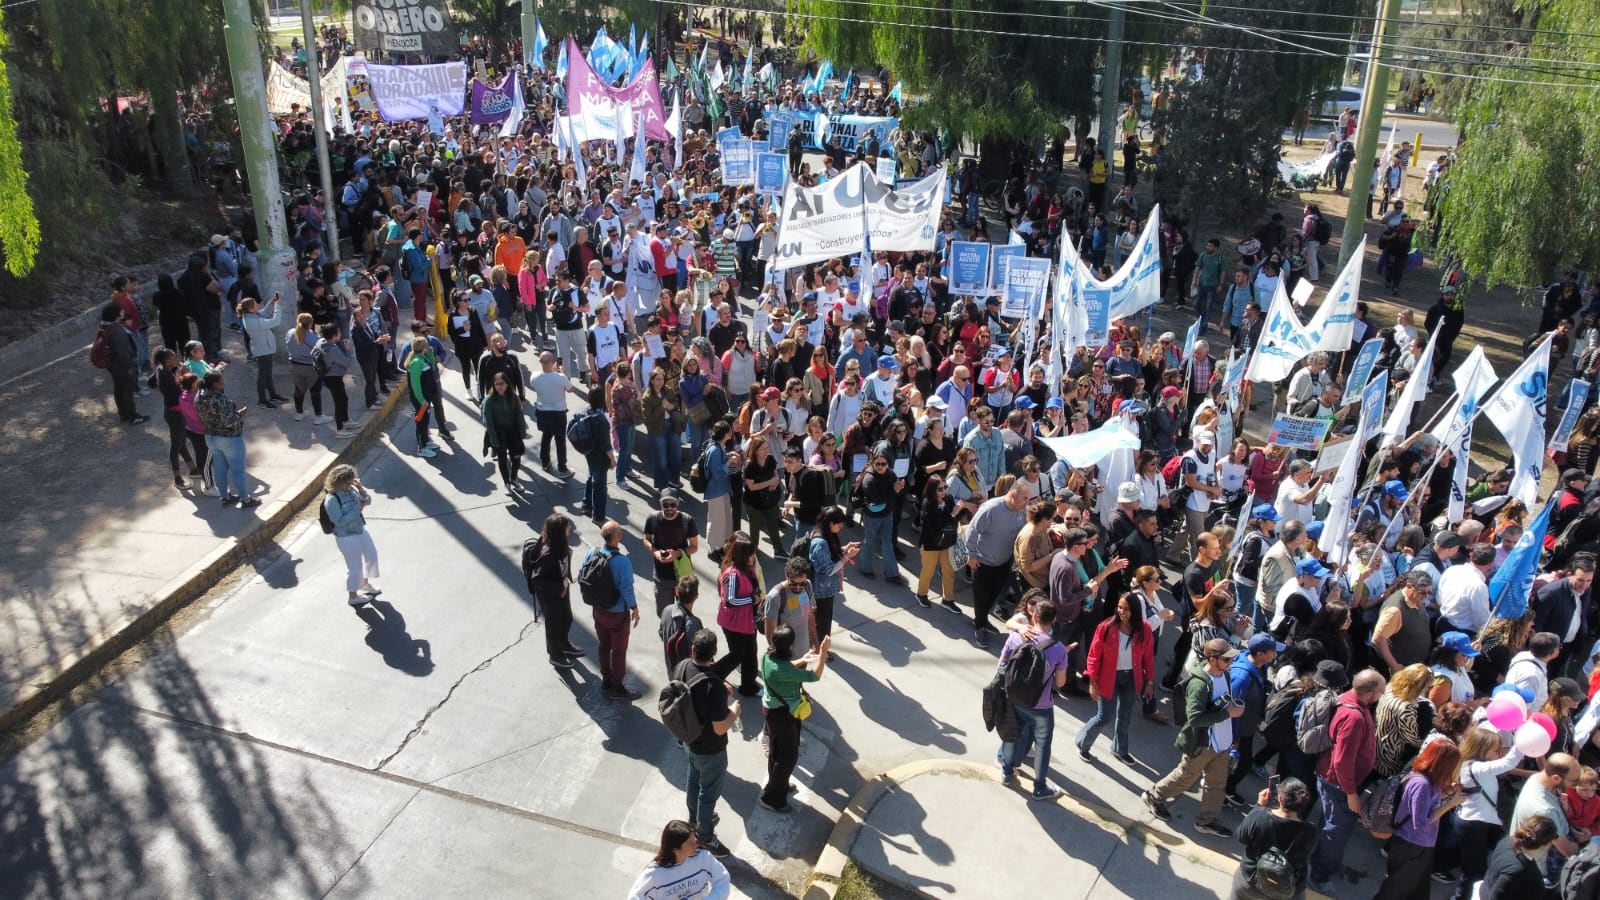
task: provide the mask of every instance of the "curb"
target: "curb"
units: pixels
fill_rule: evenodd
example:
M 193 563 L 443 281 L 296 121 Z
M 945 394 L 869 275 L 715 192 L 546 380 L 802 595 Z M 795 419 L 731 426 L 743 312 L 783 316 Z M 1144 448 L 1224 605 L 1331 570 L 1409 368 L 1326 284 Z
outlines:
M 250 526 L 155 592 L 156 602 L 146 610 L 115 621 L 85 645 L 64 656 L 53 669 L 40 674 L 20 690 L 14 706 L 0 712 L 0 732 L 12 730 L 84 682 L 123 652 L 164 625 L 171 617 L 208 592 L 229 573 L 268 544 L 313 501 L 329 468 L 340 463 L 354 463 L 386 433 L 389 422 L 405 391 L 398 389 L 391 391 L 381 408 L 366 420 L 360 433 L 331 456 L 290 483 L 286 490 L 258 508 L 264 514 Z
M 991 766 L 956 759 L 931 759 L 906 764 L 876 776 L 851 797 L 829 837 L 802 895 L 802 900 L 833 900 L 839 888 L 844 869 L 850 860 L 850 850 L 874 807 L 886 796 L 916 777 L 933 774 L 946 774 L 1000 783 L 998 772 Z M 1183 845 L 1187 855 L 1206 867 L 1231 875 L 1238 867 L 1238 860 L 1196 843 L 1168 829 L 1158 828 L 1146 820 L 1132 818 L 1121 812 L 1081 800 L 1064 793 L 1056 801 L 1090 824 L 1133 841 L 1158 844 L 1170 849 Z M 877 872 L 869 872 L 875 877 L 921 897 L 934 897 L 916 886 Z M 1307 896 L 1322 896 L 1309 891 Z

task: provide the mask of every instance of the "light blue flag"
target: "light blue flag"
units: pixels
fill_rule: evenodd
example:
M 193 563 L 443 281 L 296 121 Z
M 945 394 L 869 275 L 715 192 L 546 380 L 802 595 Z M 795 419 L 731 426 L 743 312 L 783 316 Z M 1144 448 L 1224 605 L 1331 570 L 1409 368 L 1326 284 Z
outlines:
M 1489 583 L 1489 591 L 1494 617 L 1513 619 L 1521 618 L 1527 610 L 1529 594 L 1536 575 L 1552 508 L 1559 493 L 1553 493 L 1534 520 L 1527 527 Z
M 741 90 L 749 90 L 752 85 L 752 64 L 754 53 L 754 45 L 752 45 L 749 52 L 746 53 L 742 74 L 741 73 L 740 86 Z
M 853 89 L 854 76 L 853 73 L 853 68 L 851 68 L 848 73 L 846 78 L 843 83 L 841 94 L 841 98 L 847 99 Z
M 888 99 L 898 102 L 902 102 L 902 88 L 903 82 L 898 81 L 890 93 Z
M 558 53 L 558 57 L 556 73 L 559 82 L 564 87 L 568 66 L 568 52 L 564 45 Z
M 637 42 L 636 26 L 630 22 L 629 35 L 629 39 L 627 47 L 628 55 L 630 60 L 637 55 L 638 41 Z
M 545 66 L 543 58 L 548 46 L 548 40 L 541 23 L 536 18 L 536 25 L 531 57 L 529 62 L 540 71 L 545 71 Z
M 1200 333 L 1201 327 L 1204 323 L 1202 319 L 1197 319 L 1186 332 L 1183 352 L 1183 356 L 1186 366 L 1190 365 L 1193 357 L 1194 349 Z

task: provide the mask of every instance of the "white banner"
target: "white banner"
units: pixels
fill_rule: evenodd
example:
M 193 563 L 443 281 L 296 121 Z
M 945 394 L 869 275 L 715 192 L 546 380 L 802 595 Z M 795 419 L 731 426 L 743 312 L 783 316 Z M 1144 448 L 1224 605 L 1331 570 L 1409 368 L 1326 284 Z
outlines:
M 1245 378 L 1253 382 L 1276 382 L 1288 377 L 1296 363 L 1315 350 L 1316 340 L 1308 328 L 1301 324 L 1284 286 L 1285 279 L 1280 279 L 1266 314 L 1259 344 L 1253 349 Z
M 1365 240 L 1364 236 L 1325 296 L 1321 305 L 1313 316 L 1308 328 L 1315 341 L 1315 349 L 1332 352 L 1343 352 L 1349 349 L 1353 340 L 1356 306 L 1358 302 L 1362 263 L 1365 259 Z M 1409 348 L 1401 348 L 1404 353 Z
M 816 188 L 806 188 L 792 182 L 784 193 L 777 252 L 778 268 L 790 268 L 862 252 L 870 230 L 872 250 L 896 252 L 932 252 L 947 178 L 943 169 L 899 189 L 881 183 L 865 163 L 859 163 Z
M 1452 380 L 1458 392 L 1464 396 L 1470 392 L 1475 403 L 1481 403 L 1494 385 L 1498 378 L 1487 358 L 1481 345 L 1475 345 L 1471 354 L 1452 374 Z
M 1353 500 L 1362 455 L 1360 435 L 1367 433 L 1383 417 L 1381 404 L 1375 407 L 1363 405 L 1355 438 L 1351 441 L 1329 489 L 1327 497 L 1329 505 L 1322 536 L 1318 538 L 1317 545 L 1326 552 L 1329 564 L 1336 566 L 1344 561 L 1348 545 L 1347 539 L 1352 519 L 1351 504 Z M 1387 390 L 1387 372 L 1377 374 L 1370 384 L 1380 396 Z
M 1548 447 L 1554 451 L 1566 452 L 1569 447 L 1571 434 L 1584 408 L 1592 386 L 1588 381 L 1575 380 L 1570 383 L 1567 407 L 1553 434 Z
M 382 118 L 387 121 L 429 118 L 430 112 L 444 116 L 460 115 L 465 107 L 469 68 L 465 62 L 451 62 L 438 64 L 402 66 L 381 65 L 369 62 L 365 67 L 374 101 Z
M 1549 358 L 1553 334 L 1545 339 L 1484 405 L 1483 413 L 1502 433 L 1513 452 L 1515 473 L 1509 492 L 1531 508 L 1536 502 L 1544 460 Z
M 1299 187 L 1308 182 L 1313 186 L 1323 175 L 1335 158 L 1335 153 L 1327 153 L 1307 162 L 1293 163 L 1280 159 L 1277 165 L 1281 179 L 1292 187 Z
M 1160 209 L 1159 205 L 1153 208 L 1132 254 L 1126 258 L 1112 277 L 1099 286 L 1109 292 L 1109 321 L 1129 316 L 1160 302 L 1160 283 L 1161 259 L 1159 235 Z
M 1426 395 L 1428 382 L 1432 379 L 1432 362 L 1439 330 L 1435 329 L 1413 371 L 1384 424 L 1379 449 L 1386 449 L 1398 442 L 1405 436 L 1415 404 Z
M 1084 307 L 1082 278 L 1084 274 L 1082 263 L 1070 239 L 1061 242 L 1061 255 L 1057 264 L 1055 301 L 1052 307 L 1051 344 L 1047 365 L 1047 375 L 1051 396 L 1059 396 L 1063 376 L 1070 368 L 1070 357 L 1082 343 L 1087 329 L 1087 312 Z
M 269 113 L 276 115 L 288 115 L 296 105 L 300 111 L 310 112 L 311 102 L 308 82 L 290 72 L 273 60 L 269 66 L 266 79 L 267 101 Z

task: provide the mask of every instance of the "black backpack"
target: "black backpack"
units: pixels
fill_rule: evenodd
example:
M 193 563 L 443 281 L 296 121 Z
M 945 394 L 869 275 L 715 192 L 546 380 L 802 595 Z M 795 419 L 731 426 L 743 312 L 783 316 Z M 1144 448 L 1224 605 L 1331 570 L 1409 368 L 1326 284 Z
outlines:
M 326 376 L 329 370 L 329 364 L 325 349 L 325 343 L 319 343 L 311 352 L 312 367 L 319 376 Z
M 1004 681 L 1007 698 L 1014 704 L 1029 708 L 1036 704 L 1046 689 L 1046 679 L 1050 667 L 1043 650 L 1054 641 L 1048 641 L 1042 646 L 1031 640 L 1025 640 L 1006 663 Z
M 1269 747 L 1283 748 L 1296 744 L 1297 726 L 1297 709 L 1304 694 L 1296 687 L 1290 687 L 1273 692 L 1268 701 L 1264 715 L 1258 731 Z
M 679 663 L 691 657 L 691 643 L 694 636 L 702 627 L 701 621 L 679 602 L 675 601 L 663 611 L 659 627 L 659 635 L 662 640 L 669 671 L 673 670 Z
M 1347 141 L 1342 142 L 1339 151 L 1339 160 L 1348 164 L 1354 160 L 1357 152 L 1354 143 Z
M 1565 900 L 1597 900 L 1600 896 L 1600 849 L 1591 843 L 1585 845 L 1581 852 L 1567 860 L 1559 876 L 1560 896 Z
M 334 495 L 325 495 L 323 503 L 319 504 L 319 524 L 324 534 L 333 534 L 335 530 L 335 524 L 328 511 L 326 503 L 326 499 Z
M 1293 868 L 1283 850 L 1275 845 L 1257 856 L 1251 886 L 1258 892 L 1271 900 L 1289 900 L 1296 895 L 1297 887 Z
M 689 744 L 701 738 L 706 727 L 695 707 L 692 692 L 694 686 L 710 677 L 701 671 L 696 670 L 687 682 L 675 679 L 669 682 L 659 694 L 658 709 L 663 724 L 675 739 L 685 744 Z
M 588 412 L 574 419 L 568 426 L 566 433 L 566 438 L 571 448 L 581 455 L 587 456 L 596 450 L 597 440 L 594 435 L 594 429 L 592 420 L 596 413 Z
M 1331 226 L 1327 219 L 1318 214 L 1314 227 L 1313 234 L 1315 240 L 1320 244 L 1326 244 L 1331 238 Z
M 609 567 L 609 561 L 614 555 L 609 549 L 603 549 L 592 554 L 581 567 L 578 578 L 581 599 L 586 604 L 593 607 L 608 609 L 615 604 L 620 596 L 620 592 L 616 585 Z

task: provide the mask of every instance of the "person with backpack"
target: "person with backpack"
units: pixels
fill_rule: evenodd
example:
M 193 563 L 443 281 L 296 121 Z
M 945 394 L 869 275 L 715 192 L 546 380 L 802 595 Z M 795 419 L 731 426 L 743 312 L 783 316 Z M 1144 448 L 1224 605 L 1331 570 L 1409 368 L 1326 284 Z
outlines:
M 810 583 L 811 563 L 804 556 L 790 556 L 784 565 L 784 581 L 773 586 L 761 601 L 765 636 L 770 646 L 776 627 L 787 625 L 794 629 L 796 636 L 793 652 L 803 656 L 820 641 L 814 610 L 813 590 Z
M 1231 694 L 1244 708 L 1244 713 L 1234 721 L 1234 764 L 1225 784 L 1224 803 L 1236 809 L 1249 810 L 1251 804 L 1236 792 L 1243 779 L 1252 772 L 1256 735 L 1264 719 L 1271 689 L 1268 680 L 1268 670 L 1280 653 L 1286 651 L 1286 645 L 1275 640 L 1271 634 L 1258 633 L 1251 636 L 1244 650 L 1231 663 L 1229 675 Z
M 616 464 L 616 454 L 612 446 L 610 421 L 605 412 L 606 392 L 604 386 L 594 386 L 588 390 L 588 412 L 570 424 L 567 433 L 567 439 L 585 458 L 588 470 L 583 497 L 578 512 L 589 515 L 596 524 L 607 521 L 606 513 L 608 506 L 608 473 Z
M 633 587 L 634 573 L 631 561 L 621 551 L 623 528 L 618 522 L 607 519 L 600 530 L 604 545 L 590 550 L 580 569 L 578 580 L 582 600 L 593 609 L 602 681 L 602 693 L 607 699 L 629 702 L 639 699 L 641 694 L 626 686 L 626 658 L 631 628 L 637 627 L 640 619 Z
M 523 549 L 522 568 L 529 592 L 538 605 L 540 616 L 543 620 L 547 653 L 552 666 L 564 669 L 574 668 L 572 658 L 582 656 L 583 652 L 570 641 L 570 632 L 573 621 L 570 597 L 572 541 L 576 529 L 568 516 L 553 512 L 545 520 L 539 535 L 525 542 Z
M 1392 832 L 1386 843 L 1386 874 L 1373 900 L 1410 900 L 1432 896 L 1430 878 L 1441 818 L 1467 799 L 1456 779 L 1460 761 L 1460 750 L 1452 741 L 1433 741 L 1424 746 L 1400 783 L 1400 790 L 1394 806 Z M 1379 781 L 1376 791 L 1388 783 Z
M 669 667 L 672 683 L 663 693 L 663 721 L 683 742 L 689 759 L 686 792 L 689 821 L 694 828 L 700 846 L 720 858 L 727 857 L 731 851 L 715 837 L 715 827 L 719 817 L 714 809 L 720 797 L 728 766 L 728 733 L 739 720 L 741 705 L 715 667 L 719 641 L 712 630 L 697 628 L 684 634 L 685 643 L 691 648 L 690 655 Z M 691 715 L 674 715 L 666 698 L 674 693 L 682 694 L 680 702 L 688 702 Z M 692 576 L 682 580 L 690 590 L 690 604 L 696 581 Z M 698 626 L 698 620 L 689 615 L 688 621 Z M 682 684 L 681 692 L 673 689 Z
M 1346 845 L 1357 824 L 1361 809 L 1361 788 L 1375 765 L 1377 748 L 1372 710 L 1386 689 L 1386 678 L 1376 670 L 1366 669 L 1356 674 L 1350 690 L 1338 696 L 1334 708 L 1326 719 L 1326 725 L 1308 721 L 1308 715 L 1300 714 L 1297 726 L 1297 740 L 1301 751 L 1317 756 L 1316 769 L 1323 820 L 1321 837 L 1311 862 L 1309 883 L 1313 889 L 1325 894 L 1330 893 L 1330 878 L 1342 869 Z
M 708 553 L 713 562 L 721 564 L 725 544 L 733 533 L 732 488 L 730 476 L 742 466 L 741 453 L 728 449 L 735 437 L 728 422 L 719 419 L 712 426 L 710 440 L 701 451 L 690 473 L 691 487 L 701 490 L 705 501 L 707 521 L 707 540 L 710 546 Z M 703 481 L 703 485 L 696 485 L 697 478 Z
M 324 481 L 325 496 L 320 506 L 320 514 L 323 530 L 334 536 L 338 547 L 346 562 L 348 605 L 358 607 L 369 603 L 383 591 L 370 583 L 370 578 L 379 575 L 379 566 L 376 548 L 365 522 L 363 511 L 371 502 L 371 496 L 361 483 L 355 468 L 347 464 L 339 464 L 331 468 Z
M 681 497 L 673 488 L 666 488 L 658 498 L 659 511 L 648 516 L 643 524 L 642 543 L 653 559 L 655 599 L 658 616 L 667 608 L 677 594 L 679 579 L 692 575 L 691 558 L 698 551 L 700 533 L 698 523 L 691 515 L 681 510 Z
M 137 377 L 138 360 L 135 339 L 126 314 L 117 303 L 107 303 L 100 312 L 100 327 L 90 351 L 90 361 L 95 367 L 106 369 L 112 381 L 114 402 L 121 422 L 126 425 L 138 425 L 148 421 L 149 417 L 138 412 L 136 398 L 138 390 Z
M 1018 733 L 1015 742 L 1003 743 L 998 754 L 1003 784 L 1014 785 L 1017 779 L 1016 770 L 1036 743 L 1032 800 L 1052 800 L 1061 794 L 1061 790 L 1048 782 L 1054 723 L 1054 693 L 1067 683 L 1069 646 L 1057 642 L 1052 635 L 1056 617 L 1056 606 L 1048 600 L 1041 600 L 1034 606 L 1029 627 L 1010 633 L 1000 655 L 1000 667 L 1003 672 L 1007 696 L 1017 713 Z
M 1233 740 L 1233 721 L 1244 714 L 1245 707 L 1241 699 L 1232 696 L 1228 672 L 1238 652 L 1224 637 L 1206 641 L 1199 651 L 1200 664 L 1187 672 L 1181 685 L 1184 705 L 1184 719 L 1175 742 L 1182 755 L 1177 767 L 1142 795 L 1143 803 L 1162 821 L 1171 821 L 1170 803 L 1198 782 L 1202 782 L 1201 806 L 1192 825 L 1197 832 L 1218 836 L 1232 835 L 1216 821 L 1223 802 Z
M 840 537 L 847 520 L 846 510 L 836 505 L 829 505 L 820 512 L 815 528 L 802 539 L 804 543 L 803 551 L 811 566 L 814 612 L 819 639 L 830 636 L 835 605 L 842 592 L 843 568 L 860 554 L 860 542 L 842 543 Z M 801 542 L 796 543 L 795 551 L 801 551 Z
M 1256 807 L 1250 811 L 1234 833 L 1243 847 L 1239 868 L 1234 873 L 1229 900 L 1287 900 L 1304 897 L 1307 885 L 1309 859 L 1316 846 L 1317 827 L 1305 820 L 1314 807 L 1314 800 L 1306 784 L 1296 778 L 1286 778 L 1274 790 L 1270 785 L 1259 793 Z M 1277 806 L 1270 806 L 1275 793 Z
M 661 612 L 658 634 L 662 640 L 667 672 L 670 678 L 679 664 L 691 657 L 691 641 L 704 628 L 701 619 L 693 613 L 693 607 L 699 592 L 699 581 L 694 575 L 687 575 L 677 579 L 672 600 Z

